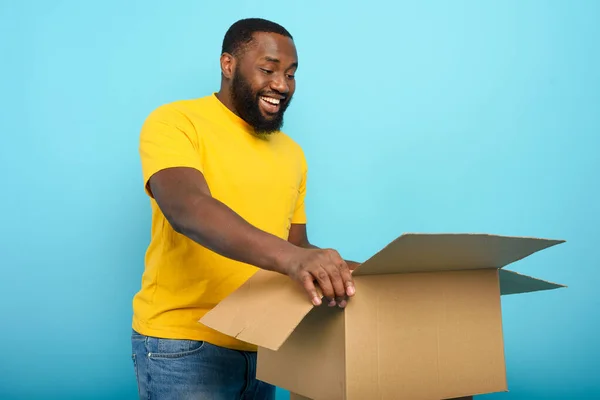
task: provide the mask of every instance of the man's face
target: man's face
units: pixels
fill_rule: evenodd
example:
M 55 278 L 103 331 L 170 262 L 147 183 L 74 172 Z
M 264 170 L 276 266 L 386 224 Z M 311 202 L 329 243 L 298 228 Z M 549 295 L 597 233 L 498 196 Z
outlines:
M 278 130 L 282 127 L 284 113 L 289 105 L 295 90 L 295 80 L 294 76 L 298 63 L 295 45 L 291 39 L 281 35 L 272 33 L 255 33 L 254 41 L 237 59 L 237 64 L 232 76 L 231 89 L 233 104 L 239 116 L 254 128 L 257 133 L 271 133 Z

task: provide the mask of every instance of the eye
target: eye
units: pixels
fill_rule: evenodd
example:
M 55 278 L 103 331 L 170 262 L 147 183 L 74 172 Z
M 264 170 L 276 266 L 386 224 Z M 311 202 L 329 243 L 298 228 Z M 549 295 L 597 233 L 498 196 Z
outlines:
M 264 73 L 268 75 L 273 73 L 273 71 L 267 69 L 261 68 L 259 69 Z
M 288 80 L 289 78 L 290 80 L 295 78 L 295 75 L 291 74 L 288 74 L 287 76 Z

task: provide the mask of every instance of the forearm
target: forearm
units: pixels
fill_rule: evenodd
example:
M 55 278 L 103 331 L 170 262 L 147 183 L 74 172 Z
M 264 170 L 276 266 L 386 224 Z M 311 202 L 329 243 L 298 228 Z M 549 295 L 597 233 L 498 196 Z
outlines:
M 254 227 L 220 201 L 208 196 L 203 196 L 174 213 L 171 222 L 175 230 L 207 248 L 225 257 L 264 269 L 284 273 L 282 265 L 295 246 L 287 241 Z

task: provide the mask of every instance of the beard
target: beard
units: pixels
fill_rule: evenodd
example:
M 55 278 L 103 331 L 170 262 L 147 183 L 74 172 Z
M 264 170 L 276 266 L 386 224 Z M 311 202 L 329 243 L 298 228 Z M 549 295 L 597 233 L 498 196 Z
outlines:
M 256 134 L 270 134 L 280 130 L 283 125 L 283 119 L 284 113 L 291 101 L 291 97 L 287 97 L 281 101 L 280 107 L 277 113 L 267 118 L 261 113 L 259 106 L 260 96 L 270 94 L 266 91 L 255 92 L 246 78 L 236 70 L 233 76 L 231 86 L 231 95 L 235 109 L 241 118 L 251 126 L 252 126 Z

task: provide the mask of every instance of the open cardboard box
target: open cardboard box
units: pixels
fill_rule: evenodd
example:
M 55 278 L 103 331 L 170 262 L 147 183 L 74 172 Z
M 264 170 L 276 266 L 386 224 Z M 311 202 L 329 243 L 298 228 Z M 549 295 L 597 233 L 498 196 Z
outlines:
M 284 275 L 261 270 L 199 321 L 208 327 L 258 346 L 257 378 L 290 391 L 299 399 L 330 400 L 347 399 L 355 400 L 378 399 L 440 400 L 507 390 L 500 296 L 559 288 L 563 286 L 502 269 L 506 265 L 565 241 L 480 234 L 403 234 L 354 270 L 356 293 L 344 310 L 334 307 L 312 306 L 301 287 Z

